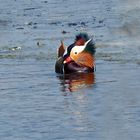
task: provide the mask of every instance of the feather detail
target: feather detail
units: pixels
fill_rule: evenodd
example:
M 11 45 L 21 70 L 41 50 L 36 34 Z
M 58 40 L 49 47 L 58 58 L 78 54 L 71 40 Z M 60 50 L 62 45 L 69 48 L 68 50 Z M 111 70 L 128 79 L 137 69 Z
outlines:
M 58 49 L 58 58 L 62 56 L 63 56 L 63 55 L 65 51 L 65 47 L 63 41 L 61 41 L 61 44 L 59 48 Z
M 71 56 L 74 61 L 78 64 L 92 68 L 94 67 L 95 63 L 94 64 L 95 60 L 94 56 L 89 53 L 85 52 L 83 52 L 79 53 L 79 54 L 75 56 Z
M 84 39 L 80 39 L 75 42 L 75 46 L 80 46 L 84 45 L 86 41 Z
M 89 53 L 93 55 L 94 55 L 96 50 L 95 49 L 95 44 L 91 38 L 89 41 L 88 40 L 85 48 L 84 51 Z
M 76 35 L 75 41 L 77 41 L 81 39 L 85 41 L 85 42 L 89 40 L 90 38 L 87 33 L 80 33 Z

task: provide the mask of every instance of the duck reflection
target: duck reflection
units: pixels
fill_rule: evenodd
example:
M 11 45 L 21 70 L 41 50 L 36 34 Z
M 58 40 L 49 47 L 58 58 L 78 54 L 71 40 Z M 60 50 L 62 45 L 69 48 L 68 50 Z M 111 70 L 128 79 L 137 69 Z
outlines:
M 95 82 L 95 74 L 93 73 L 72 73 L 74 74 L 59 75 L 58 78 L 59 78 L 61 82 L 60 83 L 62 86 L 62 90 L 63 92 L 68 91 L 72 92 L 77 91 L 85 87 L 89 87 L 89 86 L 94 84 Z

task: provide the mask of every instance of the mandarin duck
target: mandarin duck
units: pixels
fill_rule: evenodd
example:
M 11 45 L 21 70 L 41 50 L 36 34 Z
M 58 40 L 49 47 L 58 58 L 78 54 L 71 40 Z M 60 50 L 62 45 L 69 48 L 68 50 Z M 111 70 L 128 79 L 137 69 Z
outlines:
M 95 44 L 91 38 L 86 34 L 88 33 L 81 33 L 77 35 L 76 36 L 75 41 L 69 46 L 67 48 L 65 47 L 63 42 L 61 40 L 61 44 L 58 50 L 58 59 L 55 64 L 55 72 L 58 73 L 65 74 L 76 73 L 87 73 L 94 72 L 95 70 L 95 60 L 94 56 L 95 52 Z

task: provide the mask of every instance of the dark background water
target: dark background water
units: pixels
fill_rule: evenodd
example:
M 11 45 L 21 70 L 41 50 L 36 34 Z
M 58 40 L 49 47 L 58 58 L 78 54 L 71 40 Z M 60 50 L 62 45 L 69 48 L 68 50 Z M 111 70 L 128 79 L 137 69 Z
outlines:
M 139 132 L 140 128 L 140 78 L 140 3 L 138 0 L 98 0 L 47 0 L 49 1 L 41 0 L 1 0 L 0 7 L 0 97 L 0 139 L 5 140 L 37 140 L 44 139 L 93 140 L 139 140 L 140 136 Z M 64 40 L 66 46 L 72 43 L 76 34 L 83 31 L 89 33 L 95 40 L 97 49 L 96 56 L 96 72 L 91 74 L 68 76 L 57 75 L 54 71 L 54 66 L 57 54 L 56 51 L 60 43 L 60 40 Z

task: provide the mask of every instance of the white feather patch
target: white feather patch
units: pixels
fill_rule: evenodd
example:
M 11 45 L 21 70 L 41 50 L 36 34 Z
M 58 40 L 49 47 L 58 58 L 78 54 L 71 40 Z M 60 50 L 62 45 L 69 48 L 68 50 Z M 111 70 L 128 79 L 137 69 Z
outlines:
M 74 46 L 71 51 L 72 54 L 76 55 L 83 51 L 88 43 L 92 40 L 90 39 L 86 42 L 85 43 L 83 46 Z

